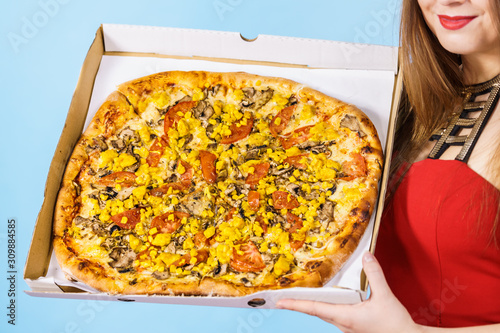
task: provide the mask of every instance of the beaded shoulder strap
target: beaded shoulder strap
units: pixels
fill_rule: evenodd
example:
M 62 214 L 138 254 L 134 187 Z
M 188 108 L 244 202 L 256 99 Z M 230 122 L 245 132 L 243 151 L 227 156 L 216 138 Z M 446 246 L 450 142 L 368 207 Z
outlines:
M 455 159 L 460 161 L 467 162 L 480 134 L 483 130 L 499 99 L 500 83 L 500 74 L 494 78 L 483 83 L 466 87 L 464 92 L 465 94 L 465 102 L 460 110 L 453 115 L 447 127 L 438 130 L 432 135 L 431 140 L 437 141 L 430 153 L 428 157 L 431 159 L 439 159 L 444 152 L 451 146 L 463 146 L 460 152 Z M 489 93 L 491 93 L 486 101 L 475 102 L 476 97 Z M 459 135 L 461 128 L 471 128 L 469 135 Z M 471 113 L 481 111 L 477 117 L 471 117 Z

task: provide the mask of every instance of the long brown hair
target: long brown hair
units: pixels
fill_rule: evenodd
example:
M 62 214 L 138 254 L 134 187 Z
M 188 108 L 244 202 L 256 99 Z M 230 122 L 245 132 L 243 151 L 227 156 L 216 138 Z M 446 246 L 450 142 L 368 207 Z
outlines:
M 400 32 L 400 61 L 403 72 L 403 96 L 398 118 L 395 146 L 395 153 L 391 167 L 391 172 L 393 176 L 397 170 L 401 170 L 402 165 L 411 163 L 435 130 L 445 125 L 449 116 L 462 102 L 461 92 L 464 86 L 463 74 L 460 68 L 461 62 L 460 56 L 452 53 L 443 48 L 436 37 L 427 25 L 417 0 L 403 0 L 402 6 Z M 490 162 L 494 185 L 500 189 L 500 138 Z M 494 19 L 500 37 L 500 0 L 490 0 L 491 13 L 499 13 Z M 500 211 L 500 206 L 492 232 L 492 239 L 496 241 L 496 231 L 499 227 Z M 398 184 L 397 179 L 391 182 Z M 389 193 L 394 192 L 389 189 Z
M 398 119 L 398 128 L 401 135 L 397 136 L 396 147 L 399 157 L 395 162 L 403 159 L 407 162 L 411 162 L 422 146 L 436 129 L 444 126 L 449 116 L 462 102 L 461 92 L 464 86 L 460 57 L 444 49 L 427 25 L 417 0 L 403 0 L 402 7 L 400 31 L 400 61 L 403 73 L 404 92 L 403 103 Z M 494 19 L 500 36 L 500 0 L 489 0 L 493 13 L 499 13 Z M 500 188 L 500 180 L 496 186 Z

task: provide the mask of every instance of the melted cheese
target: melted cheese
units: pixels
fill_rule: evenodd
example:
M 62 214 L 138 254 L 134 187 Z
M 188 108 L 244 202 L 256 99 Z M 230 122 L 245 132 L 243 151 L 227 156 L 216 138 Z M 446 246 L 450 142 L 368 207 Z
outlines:
M 133 150 L 140 159 L 126 153 L 108 149 L 90 164 L 94 170 L 120 171 L 139 162 L 140 166 L 136 172 L 136 184 L 129 191 L 126 199 L 100 198 L 105 207 L 99 207 L 99 199 L 89 198 L 96 190 L 88 186 L 82 190 L 83 203 L 80 215 L 85 218 L 98 217 L 102 223 L 109 223 L 112 216 L 141 205 L 141 220 L 125 239 L 134 251 L 142 254 L 133 265 L 147 275 L 155 271 L 171 273 L 169 281 L 184 279 L 196 281 L 190 270 L 204 275 L 211 274 L 219 265 L 230 263 L 234 248 L 238 251 L 242 241 L 252 239 L 265 257 L 277 257 L 276 262 L 268 259 L 266 268 L 252 279 L 257 284 L 273 284 L 276 278 L 299 269 L 309 260 L 313 251 L 321 255 L 331 235 L 319 221 L 318 212 L 327 200 L 336 203 L 334 210 L 335 226 L 329 226 L 329 232 L 338 231 L 364 190 L 361 180 L 349 182 L 336 179 L 351 152 L 358 152 L 360 145 L 359 136 L 347 129 L 339 129 L 337 118 L 333 117 L 327 122 L 323 121 L 324 114 L 314 102 L 301 99 L 283 133 L 290 133 L 298 128 L 311 125 L 310 140 L 317 142 L 332 142 L 327 153 L 310 153 L 296 146 L 284 151 L 271 136 L 269 121 L 289 103 L 290 94 L 276 90 L 271 100 L 254 114 L 239 107 L 246 94 L 240 89 L 229 89 L 224 97 L 222 88 L 215 97 L 198 88 L 192 93 L 193 101 L 204 100 L 214 107 L 214 114 L 208 123 L 215 125 L 214 134 L 209 137 L 201 121 L 188 112 L 165 134 L 162 119 L 165 110 L 183 97 L 188 90 L 181 87 L 170 94 L 157 94 L 139 103 L 140 117 L 131 120 L 124 126 L 134 131 L 140 138 L 142 144 Z M 158 188 L 173 176 L 182 177 L 188 170 L 180 163 L 172 169 L 172 161 L 183 160 L 194 169 L 193 182 L 203 181 L 199 154 L 222 137 L 232 134 L 230 128 L 232 124 L 244 124 L 253 116 L 255 132 L 232 145 L 219 145 L 213 152 L 217 157 L 215 167 L 218 174 L 227 170 L 228 177 L 202 189 L 186 192 L 170 189 L 164 197 L 156 197 L 149 194 L 150 188 Z M 265 160 L 280 170 L 291 166 L 284 163 L 287 158 L 309 153 L 300 163 L 306 164 L 306 170 L 295 169 L 286 184 L 277 184 L 277 176 L 269 174 L 262 178 L 254 188 L 260 195 L 260 206 L 257 212 L 250 208 L 246 193 L 226 192 L 231 185 L 245 186 L 246 177 L 255 172 L 255 166 Z M 160 233 L 150 225 L 153 218 L 179 209 L 180 205 L 189 206 L 192 216 L 183 219 L 178 230 L 171 233 Z M 288 191 L 287 184 L 298 184 L 305 197 L 297 196 L 299 207 L 274 213 L 265 209 L 267 204 L 273 205 L 272 194 L 277 191 Z M 150 167 L 146 161 L 155 137 L 168 136 L 169 146 L 164 149 L 158 167 Z M 208 259 L 203 263 L 197 263 L 196 236 L 201 231 L 204 238 L 213 239 Z M 271 223 L 278 213 L 284 217 L 289 212 L 300 217 L 304 226 L 291 235 L 288 231 L 289 223 Z M 101 246 L 103 239 L 95 237 L 88 247 L 79 240 L 75 241 L 90 255 L 105 260 L 110 260 Z M 251 148 L 269 146 L 262 151 L 260 160 L 241 161 Z M 191 254 L 189 270 L 173 264 L 186 254 Z M 246 275 L 230 273 L 217 278 L 238 282 Z M 293 252 L 290 245 L 290 241 L 305 241 L 307 245 Z M 225 219 L 232 204 L 241 208 L 230 220 Z M 90 230 L 74 227 L 73 232 L 84 239 Z M 256 216 L 261 216 L 268 229 L 266 233 Z M 337 189 L 334 193 L 327 191 L 335 185 Z M 126 190 L 117 188 L 118 195 Z M 185 144 L 191 134 L 191 141 Z M 308 198 L 316 193 L 316 197 Z M 213 209 L 219 204 L 218 210 Z

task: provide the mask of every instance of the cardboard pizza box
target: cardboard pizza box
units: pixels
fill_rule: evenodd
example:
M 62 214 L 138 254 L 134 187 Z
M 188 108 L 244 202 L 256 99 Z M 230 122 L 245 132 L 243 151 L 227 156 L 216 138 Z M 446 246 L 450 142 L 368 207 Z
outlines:
M 125 295 L 111 295 L 97 291 L 80 282 L 68 280 L 55 260 L 51 244 L 52 220 L 57 194 L 67 161 L 78 139 L 99 107 L 118 84 L 136 78 L 163 71 L 175 70 L 240 71 L 262 75 L 283 77 L 297 81 L 346 102 L 354 104 L 364 111 L 373 122 L 378 132 L 387 157 L 391 155 L 394 120 L 401 90 L 401 78 L 398 74 L 397 47 L 354 44 L 333 41 L 262 35 L 252 40 L 246 39 L 238 33 L 187 29 L 104 24 L 99 29 L 84 61 L 65 124 L 48 173 L 43 203 L 37 219 L 23 277 L 31 289 L 25 292 L 31 296 L 44 297 L 148 302 L 157 303 L 242 307 L 274 308 L 276 301 L 283 298 L 311 299 L 335 303 L 355 304 L 363 301 L 367 294 L 367 282 L 362 273 L 361 256 L 366 250 L 374 251 L 378 229 L 384 197 L 389 168 L 384 167 L 378 203 L 367 229 L 357 249 L 339 273 L 323 288 L 293 288 L 260 292 L 242 297 L 204 297 Z M 385 166 L 390 162 L 386 157 Z

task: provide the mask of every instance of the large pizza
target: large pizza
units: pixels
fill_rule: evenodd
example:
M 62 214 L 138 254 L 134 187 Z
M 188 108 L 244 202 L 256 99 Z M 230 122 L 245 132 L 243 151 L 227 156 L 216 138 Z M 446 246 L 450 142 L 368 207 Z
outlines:
M 121 84 L 104 102 L 77 143 L 67 165 L 55 208 L 53 242 L 59 265 L 68 276 L 103 292 L 114 294 L 151 294 L 240 296 L 262 290 L 295 287 L 320 287 L 335 275 L 356 248 L 368 224 L 376 201 L 383 157 L 376 130 L 366 115 L 357 108 L 291 80 L 240 73 L 182 72 L 174 71 L 156 74 Z

